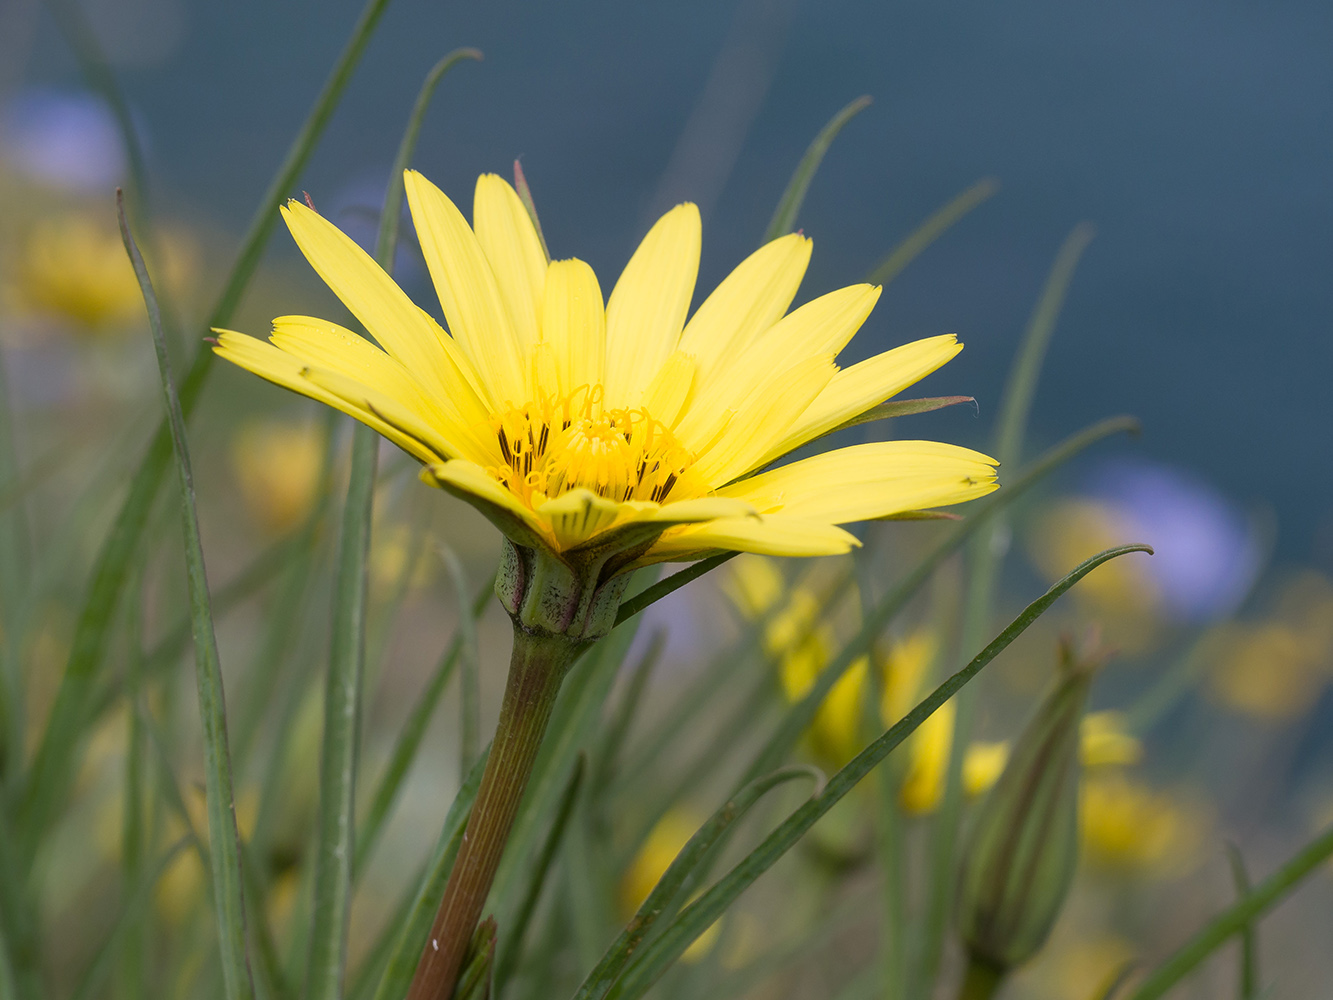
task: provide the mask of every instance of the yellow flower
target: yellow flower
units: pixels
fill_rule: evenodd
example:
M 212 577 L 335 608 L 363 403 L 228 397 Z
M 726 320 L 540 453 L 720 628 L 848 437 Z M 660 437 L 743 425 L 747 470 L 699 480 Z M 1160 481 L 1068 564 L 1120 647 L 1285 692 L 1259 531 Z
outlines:
M 71 213 L 39 219 L 28 234 L 15 261 L 12 295 L 21 310 L 61 317 L 89 330 L 99 331 L 122 326 L 143 314 L 143 299 L 120 237 L 112 225 L 100 225 L 88 215 Z
M 863 284 L 831 292 L 787 314 L 808 263 L 812 244 L 799 233 L 781 237 L 750 255 L 686 321 L 697 274 L 701 240 L 698 209 L 687 203 L 668 212 L 644 238 L 606 301 L 592 269 L 580 260 L 547 261 L 529 215 L 511 186 L 493 174 L 477 180 L 472 227 L 446 195 L 417 172 L 405 174 L 406 197 L 450 332 L 414 304 L 352 240 L 305 205 L 289 202 L 283 216 L 304 255 L 380 346 L 328 321 L 297 316 L 279 317 L 268 342 L 219 330 L 218 354 L 280 385 L 341 409 L 382 433 L 424 464 L 423 478 L 479 507 L 517 546 L 555 554 L 572 566 L 612 552 L 617 560 L 598 567 L 603 579 L 643 563 L 734 550 L 805 556 L 847 552 L 855 543 L 843 523 L 973 499 L 996 489 L 993 460 L 977 452 L 934 442 L 895 441 L 844 448 L 744 478 L 935 371 L 962 348 L 951 335 L 913 342 L 840 371 L 833 360 L 869 315 L 880 289 Z
M 1328 682 L 1333 663 L 1333 584 L 1319 573 L 1311 571 L 1297 577 L 1283 588 L 1270 619 L 1253 623 L 1226 623 L 1211 636 L 1207 658 L 1217 665 L 1210 679 L 1213 693 L 1231 708 L 1266 721 L 1274 722 L 1294 717 L 1309 709 Z
M 1080 822 L 1084 847 L 1092 861 L 1111 868 L 1157 872 L 1186 864 L 1196 853 L 1206 821 L 1198 807 L 1150 788 L 1118 771 L 1093 771 L 1085 777 L 1080 790 Z
M 619 889 L 621 916 L 628 920 L 643 903 L 674 860 L 706 818 L 685 808 L 673 808 L 662 817 L 650 833 L 621 880 Z M 721 929 L 721 919 L 713 924 L 688 948 L 681 958 L 688 963 L 696 962 L 705 957 L 715 945 Z
M 322 433 L 314 425 L 276 421 L 253 421 L 243 425 L 233 439 L 231 451 L 232 465 L 242 497 L 248 511 L 269 532 L 279 534 L 295 528 L 310 510 L 315 498 L 325 447 Z

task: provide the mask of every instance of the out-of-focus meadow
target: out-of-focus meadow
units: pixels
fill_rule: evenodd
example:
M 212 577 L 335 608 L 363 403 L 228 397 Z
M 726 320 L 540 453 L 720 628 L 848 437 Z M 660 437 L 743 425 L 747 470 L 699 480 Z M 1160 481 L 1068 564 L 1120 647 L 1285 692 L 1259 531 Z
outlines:
M 789 175 L 821 124 L 861 92 L 876 97 L 831 146 L 797 221 L 815 241 L 814 263 L 798 301 L 866 276 L 939 207 L 987 176 L 1000 186 L 896 275 L 863 334 L 863 354 L 923 335 L 956 331 L 968 350 L 911 395 L 975 395 L 978 404 L 843 431 L 846 442 L 916 436 L 992 449 L 1005 377 L 1062 238 L 1084 218 L 1098 229 L 1068 288 L 1013 476 L 1049 445 L 1101 416 L 1129 412 L 1143 420 L 1141 439 L 1104 441 L 1036 487 L 963 555 L 952 556 L 835 687 L 793 757 L 832 772 L 969 658 L 1026 604 L 1090 554 L 1131 541 L 1157 550 L 1098 568 L 982 675 L 960 776 L 969 804 L 996 780 L 1017 732 L 1052 679 L 1062 634 L 1111 650 L 1083 727 L 1078 880 L 1047 947 L 1008 984 L 1006 998 L 1092 998 L 1124 968 L 1146 971 L 1236 898 L 1231 850 L 1257 882 L 1333 820 L 1333 491 L 1325 391 L 1332 351 L 1329 13 L 1312 3 L 1228 11 L 1139 4 L 1114 12 L 1026 3 L 1021 10 L 743 0 L 734 5 L 391 4 L 323 139 L 291 190 L 370 248 L 393 152 L 420 79 L 445 50 L 476 44 L 486 55 L 444 78 L 413 162 L 467 207 L 474 176 L 522 158 L 554 256 L 580 255 L 613 277 L 657 210 L 694 199 L 704 215 L 703 290 L 756 246 Z M 128 187 L 178 375 L 189 369 L 248 222 L 357 15 L 353 5 L 188 5 L 176 0 L 90 0 L 75 19 L 20 0 L 0 10 L 0 351 L 4 372 L 0 486 L 5 788 L 14 791 L 40 748 L 74 649 L 95 563 L 162 409 L 142 298 L 116 228 L 114 188 Z M 802 697 L 872 605 L 955 527 L 928 521 L 862 525 L 858 556 L 796 565 L 745 555 L 648 609 L 605 682 L 608 709 L 589 724 L 580 803 L 521 953 L 508 956 L 508 996 L 568 994 L 695 829 L 719 806 L 782 709 Z M 348 423 L 241 371 L 215 366 L 190 425 L 189 439 L 225 679 L 239 823 L 254 863 L 250 902 L 266 915 L 256 965 L 268 996 L 296 996 L 304 969 L 337 512 L 345 488 Z M 203 774 L 176 493 L 160 489 L 96 661 L 69 788 L 30 853 L 41 979 L 52 996 L 216 996 L 206 870 L 187 838 L 204 835 Z M 435 842 L 468 751 L 469 667 L 440 669 L 465 609 L 494 573 L 500 537 L 473 509 L 417 481 L 415 462 L 384 444 L 375 501 L 359 811 L 375 828 L 352 908 L 349 983 L 369 997 L 400 900 Z M 686 953 L 655 996 L 878 997 L 896 939 L 922 976 L 939 920 L 934 856 L 956 712 L 946 705 Z M 1332 976 L 1333 890 L 1327 865 L 1257 926 L 1258 997 L 1322 997 Z M 277 314 L 337 315 L 336 304 L 279 228 L 228 326 L 261 336 Z M 493 598 L 477 621 L 479 732 L 492 730 L 509 646 L 509 625 Z M 1175 996 L 1237 996 L 1238 945 L 1220 950 Z M 398 248 L 397 277 L 432 312 L 424 266 L 409 231 Z M 999 574 L 982 621 L 970 620 L 979 561 Z M 105 87 L 123 96 L 144 161 L 137 166 Z M 778 817 L 759 808 L 740 839 L 751 846 Z M 12 796 L 5 835 L 22 858 L 21 808 Z M 404 724 L 422 722 L 421 748 L 402 759 Z M 518 909 L 520 875 L 496 890 Z M 958 962 L 946 933 L 942 967 Z

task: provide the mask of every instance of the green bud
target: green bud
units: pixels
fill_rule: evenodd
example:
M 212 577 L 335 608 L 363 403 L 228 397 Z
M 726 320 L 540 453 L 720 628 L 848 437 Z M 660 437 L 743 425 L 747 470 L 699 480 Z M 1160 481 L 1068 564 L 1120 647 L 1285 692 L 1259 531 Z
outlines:
M 548 549 L 521 546 L 506 537 L 495 586 L 497 595 L 517 626 L 531 633 L 563 636 L 575 642 L 589 642 L 608 633 L 613 626 L 630 574 L 622 572 L 613 575 L 608 572 L 612 562 L 607 553 L 595 553 L 593 558 L 576 559 L 564 558 Z M 614 561 L 622 563 L 629 561 L 622 558 Z
M 1006 769 L 977 812 L 961 866 L 957 915 L 960 934 L 973 961 L 1002 973 L 1027 961 L 1042 947 L 1062 908 L 1076 867 L 1078 844 L 1078 795 L 1080 727 L 1092 678 L 1100 659 L 1077 657 L 1068 642 L 1062 645 L 1062 675 L 1019 737 Z

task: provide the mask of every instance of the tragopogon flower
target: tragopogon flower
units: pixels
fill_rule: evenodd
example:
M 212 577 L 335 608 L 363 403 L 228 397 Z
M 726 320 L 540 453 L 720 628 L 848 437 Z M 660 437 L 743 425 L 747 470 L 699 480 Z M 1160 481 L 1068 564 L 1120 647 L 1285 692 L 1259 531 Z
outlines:
M 592 269 L 579 259 L 548 261 L 533 221 L 510 184 L 492 174 L 477 180 L 472 227 L 449 198 L 417 172 L 405 177 L 407 200 L 450 332 L 415 304 L 352 240 L 304 204 L 288 203 L 283 216 L 304 255 L 380 346 L 324 319 L 278 317 L 268 342 L 220 330 L 217 353 L 265 378 L 342 410 L 372 427 L 424 463 L 423 479 L 476 505 L 517 547 L 553 556 L 579 575 L 607 580 L 636 565 L 732 549 L 802 557 L 847 552 L 856 539 L 837 525 L 980 497 L 996 487 L 994 460 L 974 451 L 935 442 L 893 441 L 844 448 L 750 475 L 888 398 L 943 365 L 962 348 L 952 335 L 916 341 L 840 371 L 834 360 L 868 316 L 881 290 L 860 284 L 826 294 L 788 313 L 809 260 L 812 241 L 797 233 L 769 242 L 740 264 L 686 321 L 697 275 L 701 236 L 698 210 L 688 203 L 671 210 L 647 233 L 606 301 Z

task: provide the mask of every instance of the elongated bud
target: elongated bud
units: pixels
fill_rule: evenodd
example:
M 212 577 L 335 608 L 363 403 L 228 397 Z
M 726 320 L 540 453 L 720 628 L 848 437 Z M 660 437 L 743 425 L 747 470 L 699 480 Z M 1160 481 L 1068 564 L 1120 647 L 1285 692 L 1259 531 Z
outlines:
M 957 916 L 960 934 L 973 962 L 1002 974 L 1030 959 L 1044 943 L 1064 904 L 1076 866 L 1078 845 L 1077 815 L 1080 727 L 1092 678 L 1103 657 L 1088 654 L 1078 655 L 1068 642 L 1062 644 L 1062 676 L 1018 739 L 1007 767 L 979 809 L 961 865 Z

